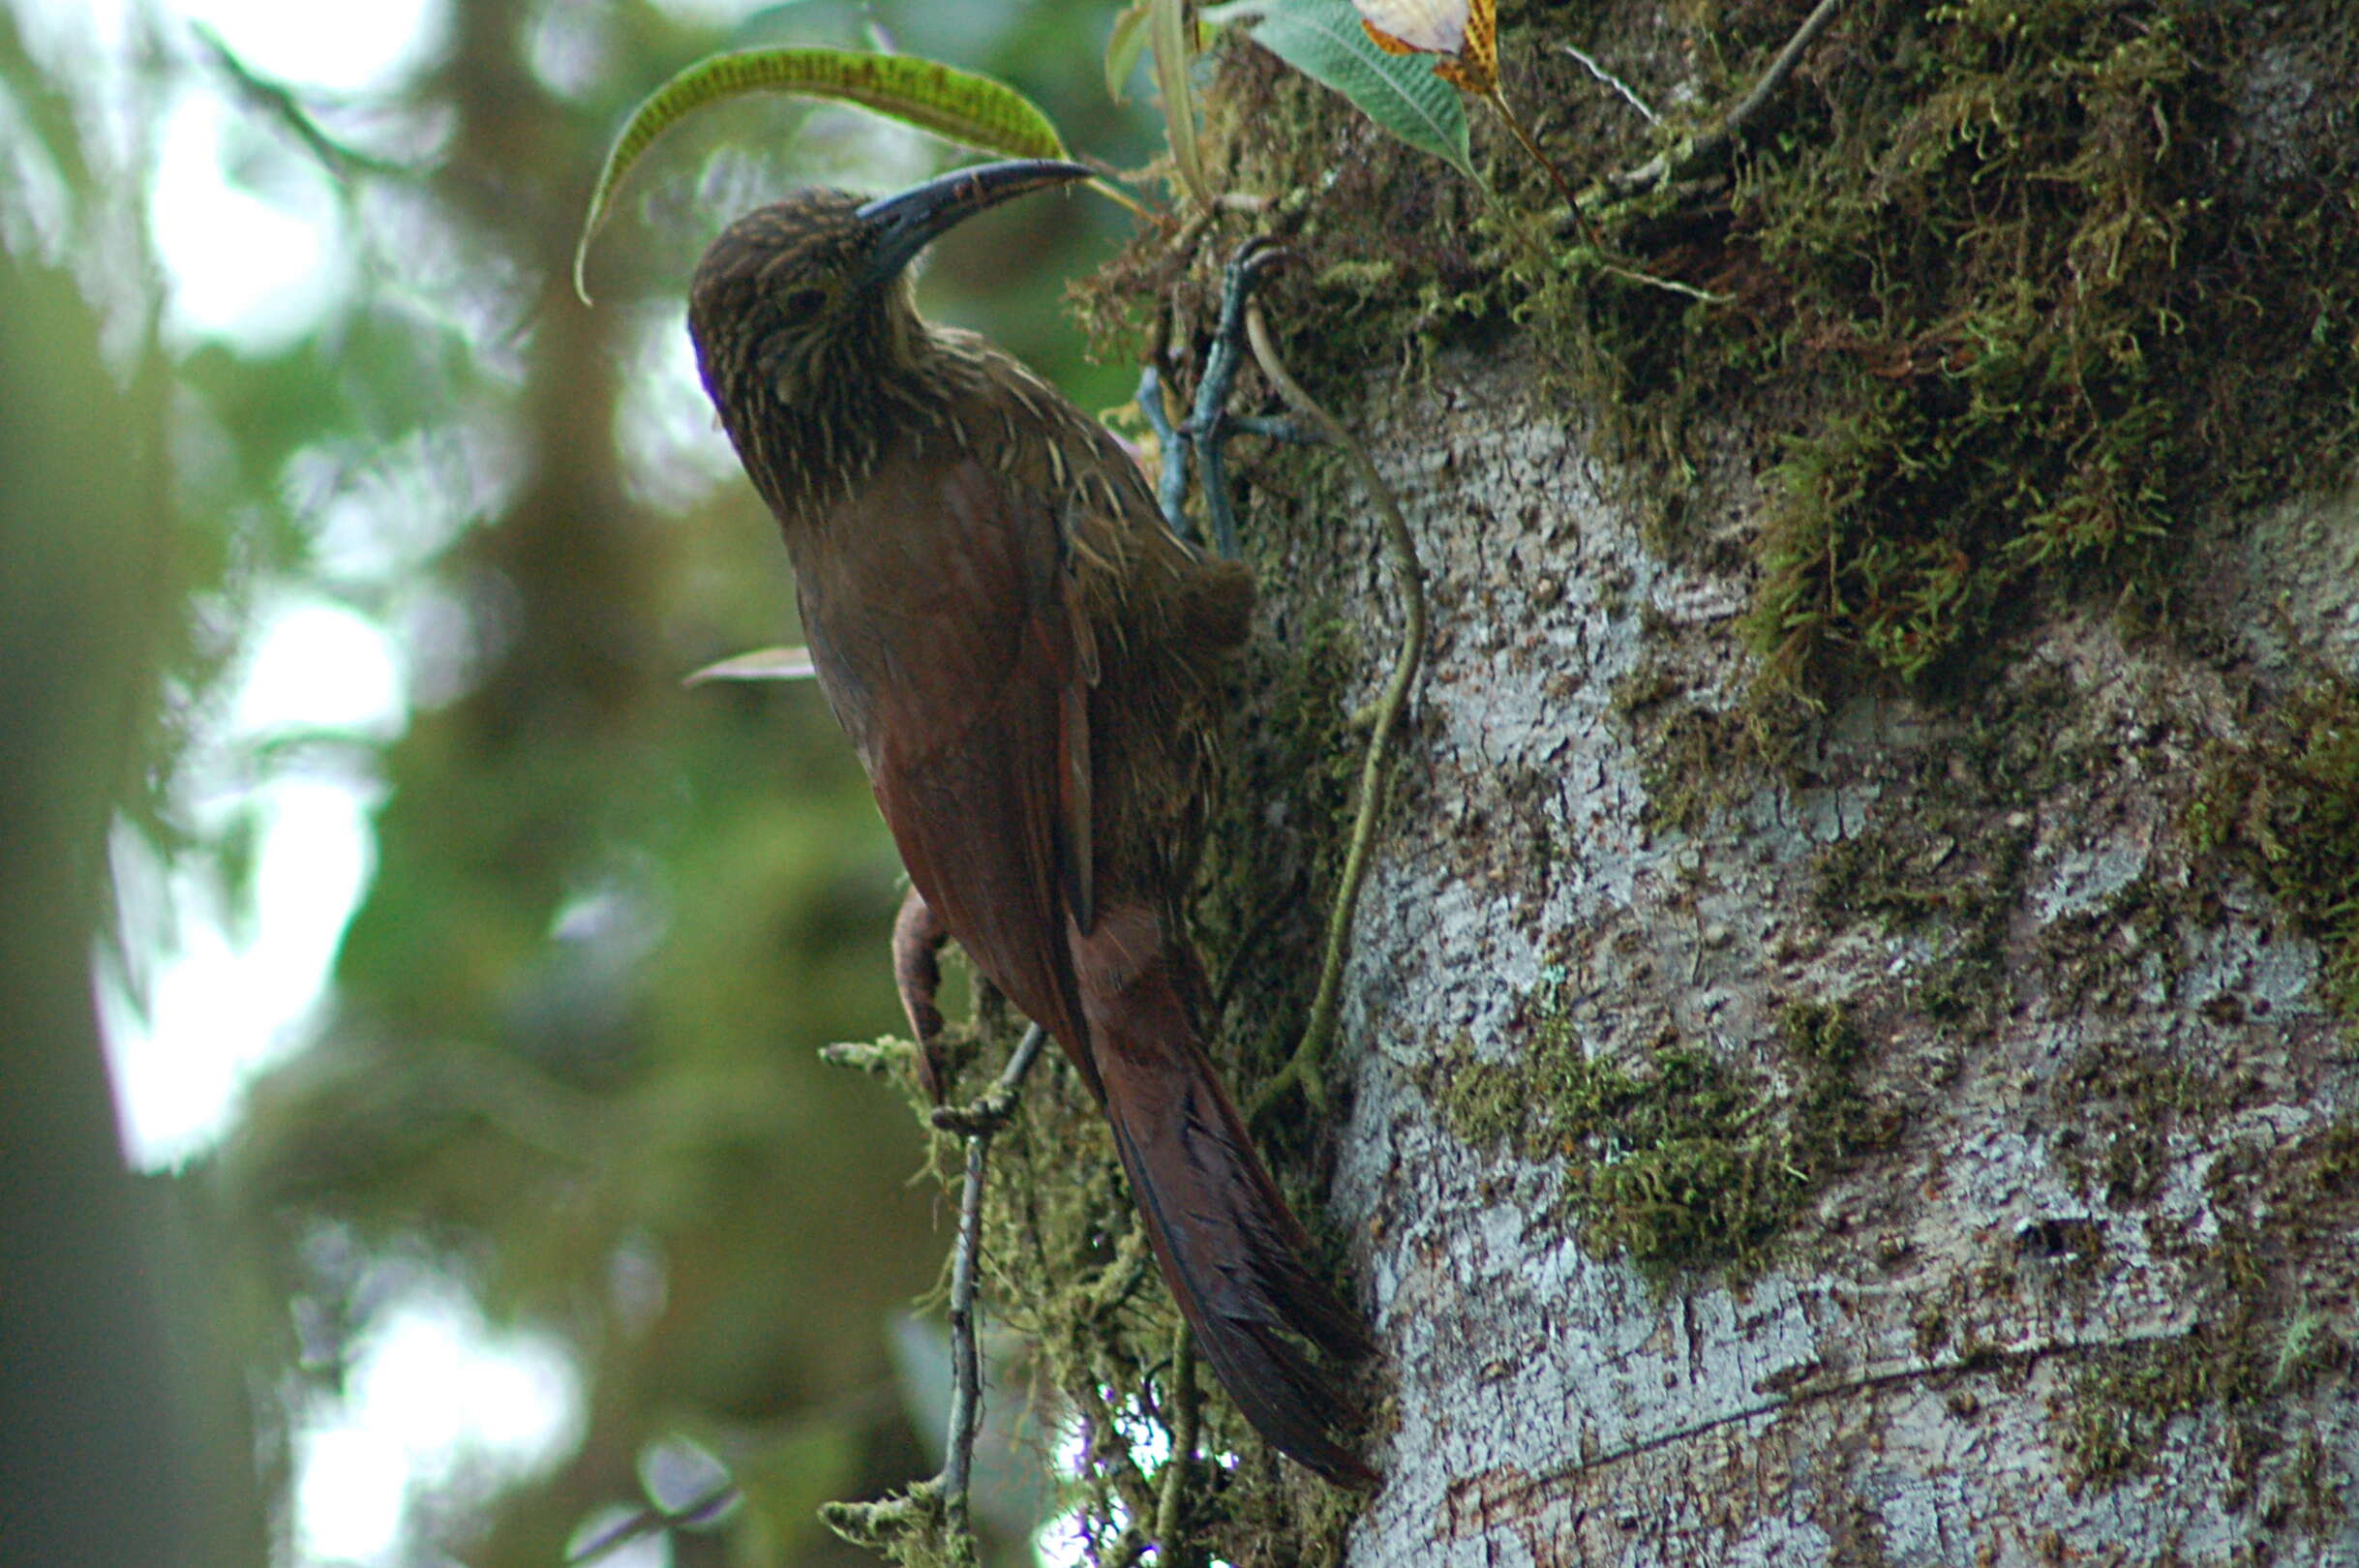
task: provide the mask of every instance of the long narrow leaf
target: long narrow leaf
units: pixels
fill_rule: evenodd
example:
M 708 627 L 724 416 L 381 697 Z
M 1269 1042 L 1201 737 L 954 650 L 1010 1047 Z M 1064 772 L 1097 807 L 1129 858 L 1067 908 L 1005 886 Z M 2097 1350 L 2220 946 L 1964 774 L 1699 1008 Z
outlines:
M 1430 55 L 1385 53 L 1371 40 L 1349 0 L 1274 0 L 1251 33 L 1252 38 L 1299 71 L 1348 99 L 1380 127 L 1407 144 L 1441 158 L 1474 181 L 1467 120 L 1459 90 L 1436 75 Z
M 1109 99 L 1118 104 L 1126 102 L 1128 85 L 1145 43 L 1149 10 L 1147 0 L 1137 0 L 1117 15 L 1109 34 L 1104 62 L 1105 80 Z
M 969 147 L 1009 157 L 1054 158 L 1065 156 L 1064 142 L 1047 117 L 1023 95 L 996 80 L 918 57 L 815 47 L 784 47 L 748 50 L 707 57 L 677 74 L 639 106 L 612 145 L 593 193 L 576 251 L 573 276 L 577 294 L 588 304 L 585 274 L 588 247 L 610 212 L 620 183 L 632 165 L 667 129 L 703 105 L 755 91 L 775 91 L 855 105 Z
M 1186 188 L 1201 206 L 1209 209 L 1213 199 L 1198 142 L 1189 69 L 1194 57 L 1194 29 L 1186 15 L 1187 0 L 1149 0 L 1149 30 L 1155 78 L 1162 100 L 1172 155 Z

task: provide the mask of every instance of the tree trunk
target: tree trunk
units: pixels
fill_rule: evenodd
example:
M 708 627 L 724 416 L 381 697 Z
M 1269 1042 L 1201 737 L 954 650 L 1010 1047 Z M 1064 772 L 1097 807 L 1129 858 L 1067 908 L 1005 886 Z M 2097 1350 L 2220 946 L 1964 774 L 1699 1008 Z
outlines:
M 1603 225 L 1627 266 L 1720 294 L 1712 307 L 1602 274 L 1537 222 L 1549 189 L 1497 138 L 1501 219 L 1334 100 L 1240 45 L 1215 85 L 1209 117 L 1237 190 L 1316 192 L 1291 238 L 1312 263 L 1273 308 L 1304 380 L 1363 436 L 1409 512 L 1437 618 L 1351 949 L 1325 1208 L 1386 1353 L 1371 1377 L 1384 1487 L 1346 1527 L 1303 1485 L 1264 1507 L 1233 1481 L 1220 1550 L 1237 1563 L 1324 1554 L 1354 1564 L 2359 1561 L 2347 1505 L 2359 1437 L 2348 1358 L 2359 1207 L 2359 507 L 2351 498 L 2356 21 L 2333 5 L 2203 8 L 2057 0 L 2009 9 L 1858 4 L 1817 44 L 1752 149 Z M 1327 458 L 1275 453 L 1251 469 L 1267 649 L 1204 915 L 1217 952 L 1302 885 L 1329 888 L 1352 709 L 1376 691 L 1397 614 L 1369 508 Z M 1636 4 L 1507 21 L 1508 92 L 1563 158 L 1633 166 L 1648 137 L 1558 45 L 1583 45 L 1657 105 L 1734 103 L 1807 8 L 1735 5 L 1710 33 Z M 1278 923 L 1230 1012 L 1230 1039 L 1281 1033 L 1316 958 L 1316 911 Z
M 1331 1205 L 1373 1300 L 1398 1427 L 1378 1448 L 1387 1483 L 1350 1537 L 1349 1563 L 2354 1560 L 2344 1503 L 2359 1424 L 2345 1371 L 2359 1153 L 2348 1024 L 2326 1007 L 2319 944 L 2271 892 L 2189 848 L 2186 821 L 2220 755 L 2268 754 L 2275 680 L 2303 679 L 2284 642 L 2211 659 L 2124 637 L 2102 615 L 2063 613 L 2021 634 L 1986 688 L 1938 702 L 1890 690 L 1834 701 L 1768 772 L 1736 720 L 1753 666 L 1733 648 L 1743 577 L 1666 561 L 1600 485 L 1593 449 L 1527 403 L 1528 366 L 1452 357 L 1379 438 L 1432 573 L 1442 627 L 1353 950 L 1344 1061 L 1351 1095 Z M 2223 624 L 2334 628 L 2306 651 L 2340 670 L 2346 763 L 2359 661 L 2359 514 L 2346 502 L 2291 505 L 2205 537 Z M 2340 572 L 2293 566 L 2275 547 L 2300 538 Z M 1678 798 L 1709 799 L 1684 829 L 1662 820 Z

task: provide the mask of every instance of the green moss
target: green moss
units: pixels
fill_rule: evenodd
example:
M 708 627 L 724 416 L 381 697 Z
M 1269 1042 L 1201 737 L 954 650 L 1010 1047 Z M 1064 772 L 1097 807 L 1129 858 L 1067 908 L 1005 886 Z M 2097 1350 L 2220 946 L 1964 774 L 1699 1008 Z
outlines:
M 2205 509 L 2277 496 L 2359 453 L 2359 158 L 2341 111 L 2259 126 L 2250 44 L 2265 16 L 2301 76 L 2329 84 L 2359 67 L 2337 3 L 2245 0 L 1866 0 L 1839 16 L 1728 178 L 1643 194 L 1596 217 L 1621 260 L 1734 299 L 1709 306 L 1648 286 L 1548 231 L 1549 187 L 1478 113 L 1475 141 L 1497 203 L 1228 32 L 1203 109 L 1216 183 L 1271 198 L 1267 211 L 1220 213 L 1184 255 L 1156 227 L 1080 296 L 1104 351 L 1127 358 L 1173 325 L 1183 363 L 1199 352 L 1225 256 L 1250 232 L 1276 231 L 1308 264 L 1276 278 L 1266 299 L 1298 375 L 1351 423 L 1369 424 L 1385 386 L 1416 388 L 1452 348 L 1531 353 L 1534 408 L 1574 409 L 1611 443 L 1654 547 L 1759 585 L 1746 630 L 1779 689 L 1824 695 L 1862 672 L 1940 692 L 2006 663 L 2010 628 L 2051 600 L 2121 606 L 2143 627 L 2173 631 L 2172 567 Z M 1790 1019 L 1785 1086 L 1677 1040 L 1591 1063 L 1552 999 L 1532 1002 L 1528 1055 L 1501 1068 L 1452 1058 L 1436 1088 L 1465 1135 L 1563 1161 L 1567 1207 L 1594 1247 L 1623 1250 L 1652 1269 L 1758 1266 L 1830 1174 L 1890 1131 L 1860 1101 L 1836 1031 Z M 2021 894 L 2029 828 L 1997 802 L 2031 799 L 2070 762 L 2046 746 L 2055 727 L 2015 709 L 1960 751 L 1970 781 L 1934 811 L 1857 836 L 1821 862 L 1820 908 L 1829 920 L 1942 929 L 1948 939 L 1910 995 L 1925 1015 L 1980 1030 L 2006 1006 L 1999 942 Z M 1563 11 L 1507 4 L 1502 21 L 1510 92 L 1573 176 L 1639 164 L 1646 133 L 1552 44 L 1659 35 L 1656 81 L 1695 76 L 1689 131 L 1742 92 L 1796 23 L 1794 5 L 1745 0 L 1676 8 L 1605 0 Z M 1208 859 L 1207 949 L 1226 953 L 1323 860 L 1340 704 L 1359 666 L 1306 654 L 1271 707 L 1271 746 L 1243 757 Z M 1706 709 L 1667 680 L 1635 678 L 1619 704 L 1646 755 L 1652 820 L 1682 828 L 1744 796 L 1783 730 Z M 2261 874 L 2324 935 L 2337 986 L 2354 983 L 2347 912 L 2328 896 L 2344 855 L 2316 791 L 2279 783 L 2266 824 L 2282 856 L 2241 816 L 2216 831 L 2216 852 L 2271 860 Z M 1326 459 L 1285 452 L 1256 469 L 1295 504 L 1255 510 L 1253 550 L 1357 528 L 1358 503 L 1323 477 Z M 1758 529 L 1691 527 L 1726 509 L 1702 436 L 1769 493 Z M 1285 978 L 1239 988 L 1230 1035 L 1283 1037 L 1288 1000 Z M 1231 1483 L 1228 1507 L 1270 1511 L 1263 1545 L 1281 1554 L 1302 1514 L 1267 1489 Z M 1269 854 L 1268 801 L 1307 834 L 1304 866 Z M 1109 1210 L 1058 1221 L 1066 1237 L 1126 1223 Z M 1277 926 L 1258 950 L 1298 955 L 1301 932 Z M 2151 1181 L 2151 1161 L 2099 1173 L 2132 1190 Z M 1075 1348 L 1071 1376 L 1109 1378 L 1108 1369 Z M 1729 430 L 1766 432 L 1761 449 L 1730 452 Z M 1706 786 L 1687 764 L 1709 749 L 1721 765 Z
M 1884 930 L 1925 934 L 1938 940 L 1932 959 L 1910 971 L 1907 1001 L 1920 1013 L 1962 1038 L 1989 1031 L 2009 1004 L 2010 986 L 2004 956 L 2010 920 L 2021 901 L 2040 799 L 2095 763 L 2086 748 L 2067 743 L 2060 733 L 2073 704 L 2071 686 L 2057 676 L 2023 676 L 1987 690 L 1974 709 L 1957 716 L 1936 744 L 1895 757 L 1905 775 L 1886 782 L 1911 802 L 1906 813 L 1878 814 L 1817 856 L 1810 897 L 1814 913 L 1833 930 L 1870 923 Z
M 2359 1118 L 2346 1116 L 2329 1127 L 2316 1142 L 2316 1160 L 2312 1171 L 2314 1197 L 2349 1194 L 2359 1184 Z
M 2287 1497 L 2302 1528 L 2321 1534 L 2341 1518 L 2341 1507 L 2302 1481 L 2303 1461 L 2299 1446 L 2283 1456 L 2293 1462 L 2269 1462 L 2287 1448 L 2278 1423 L 2263 1419 L 2263 1402 L 2301 1393 L 2348 1368 L 2349 1351 L 2326 1316 L 2308 1309 L 2285 1318 L 2236 1309 L 2181 1339 L 2108 1351 L 2073 1376 L 2058 1410 L 2058 1435 L 2068 1484 L 2076 1494 L 2084 1486 L 2107 1487 L 2146 1472 L 2168 1448 L 2169 1428 L 2178 1418 L 2193 1416 L 2223 1421 L 2234 1431 L 2232 1494 L 2249 1496 L 2259 1483 Z
M 2318 1464 L 2319 1425 L 2314 1412 L 2342 1403 L 2354 1360 L 2344 1316 L 2329 1304 L 2345 1299 L 2352 1282 L 2347 1238 L 2359 1211 L 2351 1169 L 2359 1124 L 2347 1115 L 2280 1146 L 2229 1146 L 2212 1163 L 2206 1187 L 2220 1240 L 2183 1254 L 2193 1266 L 2183 1305 L 2194 1324 L 2185 1336 L 2101 1351 L 2073 1374 L 2052 1410 L 2072 1489 L 2118 1484 L 2148 1471 L 2169 1448 L 2174 1422 L 2193 1417 L 2222 1428 L 2231 1509 L 2251 1506 L 2263 1523 L 2321 1537 L 2340 1525 L 2344 1510 Z M 2195 1079 L 2165 1075 L 2134 1093 L 2134 1115 L 2185 1118 L 2203 1106 L 2223 1108 L 2215 1088 Z
M 2274 494 L 2348 456 L 2359 437 L 2352 393 L 2359 311 L 2359 237 L 2331 170 L 2310 191 L 2268 186 L 2236 162 L 2240 38 L 2261 22 L 2255 6 L 2119 0 L 1973 1 L 1905 14 L 1875 7 L 1891 47 L 1835 105 L 1824 131 L 1764 156 L 1745 176 L 1738 227 L 1759 237 L 1761 264 L 1780 279 L 1775 366 L 1801 378 L 1818 417 L 1788 435 L 1763 556 L 1769 574 L 1751 624 L 1757 646 L 1796 671 L 1837 651 L 1912 678 L 1981 645 L 2027 591 L 2044 588 L 2152 600 L 2163 595 L 2172 546 L 2211 504 Z M 2347 33 L 2319 47 L 2349 55 Z
M 1256 641 L 1239 669 L 1238 712 L 1220 798 L 1215 806 L 1194 916 L 1201 947 L 1215 965 L 1222 1030 L 1242 1071 L 1231 1080 L 1242 1102 L 1250 1102 L 1252 1071 L 1271 1070 L 1290 1052 L 1316 982 L 1316 939 L 1340 870 L 1361 762 L 1359 735 L 1346 705 L 1365 654 L 1355 631 L 1326 603 L 1298 600 L 1284 605 L 1267 637 Z M 1272 827 L 1286 829 L 1279 853 L 1272 853 Z
M 2081 1191 L 2098 1188 L 2108 1205 L 2118 1208 L 2151 1202 L 2173 1164 L 2173 1136 L 2209 1126 L 2236 1109 L 2236 1088 L 2208 1067 L 2182 1061 L 2128 1041 L 2104 1039 L 2077 1051 L 2055 1077 L 2051 1094 L 2063 1112 L 2051 1150 L 2057 1164 Z
M 2359 683 L 2323 675 L 2292 692 L 2282 706 L 2253 723 L 2248 742 L 2217 746 L 2182 823 L 2196 850 L 2229 858 L 2267 887 L 2301 933 L 2319 943 L 2322 955 L 2319 994 L 2347 1024 L 2359 1029 Z
M 1769 508 L 1751 543 L 1760 584 L 1748 634 L 1780 678 L 1819 686 L 1856 666 L 1917 681 L 1956 674 L 1988 651 L 2024 608 L 2055 594 L 2124 606 L 2162 625 L 2188 528 L 2211 508 L 2282 495 L 2359 454 L 2359 145 L 2345 116 L 2298 106 L 2359 70 L 2359 46 L 2332 7 L 2243 0 L 1870 0 L 1834 22 L 1765 131 L 1716 182 L 1642 192 L 1592 213 L 1616 258 L 1554 234 L 1554 188 L 1482 113 L 1474 116 L 1477 154 L 1495 196 L 1376 134 L 1351 106 L 1229 35 L 1206 121 L 1228 188 L 1276 197 L 1274 211 L 1224 219 L 1191 269 L 1154 234 L 1103 286 L 1114 296 L 1166 301 L 1198 324 L 1209 317 L 1214 261 L 1251 227 L 1277 227 L 1312 265 L 1281 287 L 1274 315 L 1313 386 L 1362 385 L 1371 366 L 1421 379 L 1443 348 L 1516 338 L 1537 354 L 1540 406 L 1580 407 L 1618 439 L 1666 550 L 1691 549 L 1699 414 L 1768 432 Z M 1562 166 L 1578 175 L 1637 165 L 1650 149 L 1633 120 L 1554 48 L 1564 22 L 1509 8 L 1501 45 L 1512 86 Z M 1794 25 L 1791 6 L 1735 3 L 1685 12 L 1661 48 L 1661 74 L 1702 73 L 1687 122 L 1665 125 L 1664 139 L 1691 134 L 1749 84 Z M 1631 6 L 1588 6 L 1585 38 L 1633 19 Z M 1715 291 L 1731 303 L 1709 304 L 1648 285 L 1639 272 Z M 2263 28 L 2287 45 L 2273 64 L 2252 55 Z M 2274 118 L 2258 107 L 2275 86 L 2296 106 Z
M 2101 905 L 2061 917 L 2043 930 L 2040 943 L 2059 996 L 2092 1017 L 2139 1011 L 2149 1005 L 2159 985 L 2166 992 L 2175 980 L 2173 964 L 2184 962 L 2193 933 L 2211 928 L 2217 922 L 2217 904 L 2210 892 L 2174 874 L 2156 875 L 2149 872 L 2109 895 Z
M 1665 661 L 1649 656 L 1614 686 L 1608 711 L 1627 725 L 1637 742 L 1645 799 L 1641 819 L 1648 829 L 1693 831 L 1712 813 L 1725 810 L 1755 793 L 1774 773 L 1785 772 L 1807 718 L 1801 705 L 1766 699 L 1720 709 L 1698 702 Z
M 1334 605 L 1296 605 L 1288 611 L 1299 621 L 1276 639 L 1283 651 L 1266 683 L 1266 722 L 1255 726 L 1255 733 L 1269 744 L 1268 764 L 1278 778 L 1316 778 L 1317 791 L 1335 805 L 1355 787 L 1360 760 L 1358 748 L 1347 741 L 1350 726 L 1342 697 L 1364 667 L 1365 652 L 1360 640 Z
M 2142 1470 L 2162 1449 L 2165 1430 L 2172 1419 L 2203 1409 L 2239 1386 L 2239 1376 L 2216 1356 L 2218 1345 L 2172 1342 L 2116 1352 L 2073 1377 L 2060 1424 L 2059 1444 L 2065 1456 L 2067 1480 L 2076 1493 L 2083 1486 L 2113 1484 Z
M 1858 1029 L 1842 1010 L 1818 1003 L 1788 1008 L 1779 1032 L 1795 1080 L 1788 1095 L 1703 1051 L 1666 1037 L 1629 1065 L 1589 1056 L 1556 996 L 1542 994 L 1527 1005 L 1525 1054 L 1506 1065 L 1478 1062 L 1462 1048 L 1438 1068 L 1432 1087 L 1454 1133 L 1473 1145 L 1508 1145 L 1527 1158 L 1562 1161 L 1564 1209 L 1592 1252 L 1624 1255 L 1659 1279 L 1686 1270 L 1725 1269 L 1740 1277 L 1756 1273 L 1818 1190 L 1866 1152 L 1887 1145 L 1897 1131 L 1897 1117 L 1868 1104 L 1853 1077 L 1862 1047 Z

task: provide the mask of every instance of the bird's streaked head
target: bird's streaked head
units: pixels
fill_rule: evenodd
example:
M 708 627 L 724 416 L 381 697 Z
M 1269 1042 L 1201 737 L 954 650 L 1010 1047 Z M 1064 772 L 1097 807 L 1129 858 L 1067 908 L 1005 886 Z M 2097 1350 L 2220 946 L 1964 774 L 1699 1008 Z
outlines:
M 690 292 L 689 322 L 703 378 L 750 470 L 756 462 L 747 442 L 755 423 L 860 418 L 881 380 L 909 368 L 922 333 L 908 282 L 908 266 L 931 240 L 967 218 L 1019 195 L 1088 176 L 1080 165 L 1019 160 L 960 169 L 893 196 L 871 199 L 836 190 L 805 189 L 740 219 L 711 243 L 696 270 Z

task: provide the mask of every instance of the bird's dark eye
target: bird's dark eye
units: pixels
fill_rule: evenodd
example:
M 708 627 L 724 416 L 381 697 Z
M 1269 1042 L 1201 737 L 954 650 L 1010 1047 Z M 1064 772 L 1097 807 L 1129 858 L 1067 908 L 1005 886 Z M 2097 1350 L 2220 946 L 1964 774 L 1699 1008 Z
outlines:
M 803 288 L 793 291 L 784 299 L 784 308 L 789 314 L 801 317 L 813 314 L 826 304 L 827 296 L 824 290 L 816 288 Z

